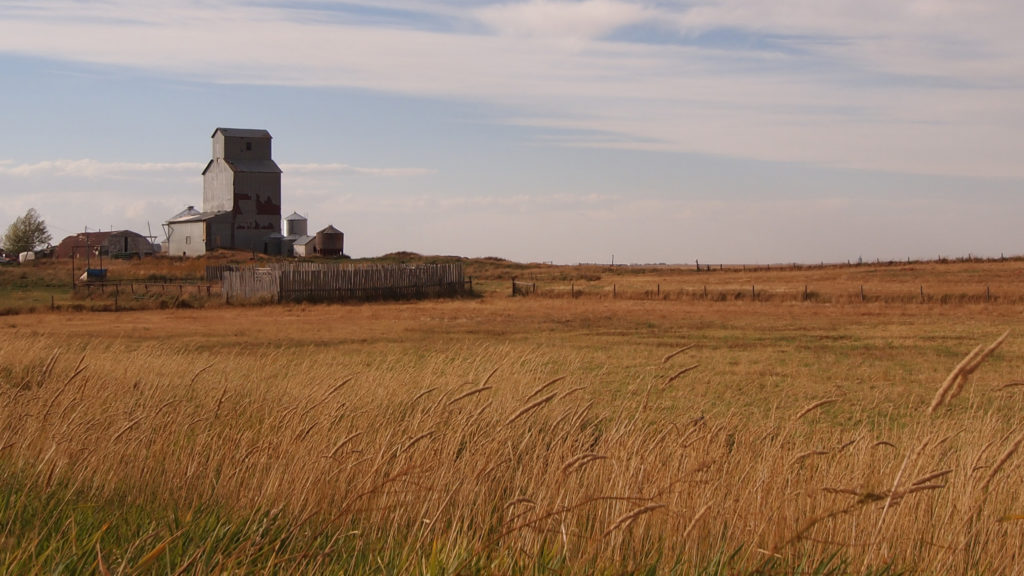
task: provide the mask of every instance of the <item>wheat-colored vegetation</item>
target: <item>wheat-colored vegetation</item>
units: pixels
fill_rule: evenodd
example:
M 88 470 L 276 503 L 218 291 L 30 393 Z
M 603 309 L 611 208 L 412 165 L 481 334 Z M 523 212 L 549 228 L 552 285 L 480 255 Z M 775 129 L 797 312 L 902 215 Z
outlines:
M 1024 546 L 1023 391 L 1024 323 L 1016 307 L 977 305 L 819 305 L 546 299 L 494 296 L 450 302 L 154 310 L 118 314 L 36 313 L 0 318 L 0 570 L 6 573 L 372 573 L 421 574 L 1014 573 Z
M 802 303 L 828 305 L 867 304 L 902 305 L 961 305 L 1018 306 L 1024 303 L 1024 285 L 1020 281 L 1024 259 L 903 261 L 850 264 L 726 266 L 713 265 L 633 266 L 521 264 L 493 258 L 426 257 L 410 253 L 398 253 L 379 258 L 338 263 L 442 263 L 461 260 L 477 294 L 510 295 L 512 277 L 536 287 L 531 296 L 555 299 L 615 299 L 705 303 L 756 302 L 776 304 Z M 204 278 L 205 266 L 226 264 L 259 265 L 278 259 L 242 252 L 216 252 L 201 258 L 160 257 L 143 260 L 103 260 L 111 286 L 79 286 L 78 291 L 70 291 L 73 270 L 79 275 L 86 265 L 86 259 L 71 260 L 40 260 L 28 266 L 0 266 L 0 315 L 48 310 L 117 311 L 162 308 L 218 307 L 223 302 L 217 284 L 207 290 Z

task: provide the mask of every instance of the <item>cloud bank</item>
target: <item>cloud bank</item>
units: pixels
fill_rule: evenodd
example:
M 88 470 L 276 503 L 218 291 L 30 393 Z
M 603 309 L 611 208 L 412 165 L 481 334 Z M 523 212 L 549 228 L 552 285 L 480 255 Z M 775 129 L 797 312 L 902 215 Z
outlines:
M 0 52 L 132 68 L 206 82 L 350 87 L 418 96 L 489 103 L 506 111 L 506 122 L 573 132 L 572 145 L 668 151 L 903 173 L 1022 179 L 1024 168 L 1016 157 L 1018 135 L 1024 127 L 1024 39 L 1015 26 L 1024 16 L 1024 5 L 1006 0 L 899 2 L 880 0 L 729 0 L 668 3 L 616 0 L 493 2 L 335 2 L 301 3 L 248 1 L 145 3 L 111 0 L 102 3 L 38 0 L 1 2 Z
M 126 178 L 135 175 L 168 174 L 187 174 L 199 176 L 206 163 L 194 162 L 162 163 L 150 162 L 104 162 L 92 159 L 83 159 L 71 160 L 63 159 L 30 163 L 17 163 L 11 160 L 0 160 L 0 175 L 25 178 L 43 177 L 108 178 Z M 354 174 L 383 177 L 420 176 L 435 174 L 437 170 L 420 168 L 379 168 L 355 166 L 341 163 L 285 163 L 281 165 L 283 172 L 301 174 L 325 174 L 329 175 Z

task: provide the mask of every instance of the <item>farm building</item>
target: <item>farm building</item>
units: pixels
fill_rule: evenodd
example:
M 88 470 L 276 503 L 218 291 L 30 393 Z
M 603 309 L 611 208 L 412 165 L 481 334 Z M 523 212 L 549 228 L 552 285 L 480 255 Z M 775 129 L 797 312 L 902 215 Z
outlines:
M 146 237 L 138 233 L 128 230 L 85 232 L 65 237 L 57 247 L 55 253 L 56 258 L 69 258 L 73 256 L 85 256 L 90 249 L 93 255 L 111 257 L 140 257 L 153 255 L 155 251 L 152 242 Z
M 203 171 L 203 210 L 174 216 L 165 223 L 169 254 L 195 256 L 217 248 L 264 251 L 268 244 L 268 237 L 281 233 L 281 170 L 272 158 L 271 135 L 265 130 L 217 128 L 212 135 L 212 157 Z
M 232 219 L 230 212 L 201 212 L 190 206 L 185 210 L 174 216 L 164 224 L 167 244 L 166 253 L 175 256 L 179 255 L 190 257 L 200 256 L 211 250 L 231 247 L 230 240 L 232 232 Z
M 344 234 L 331 224 L 314 235 L 306 235 L 307 220 L 302 217 L 294 214 L 286 219 L 286 230 L 293 233 L 283 238 L 284 245 L 291 247 L 290 255 L 297 257 L 321 256 L 328 257 L 344 257 Z
M 299 257 L 305 257 L 315 255 L 315 242 L 316 238 L 313 236 L 304 235 L 295 239 L 292 246 L 294 256 Z

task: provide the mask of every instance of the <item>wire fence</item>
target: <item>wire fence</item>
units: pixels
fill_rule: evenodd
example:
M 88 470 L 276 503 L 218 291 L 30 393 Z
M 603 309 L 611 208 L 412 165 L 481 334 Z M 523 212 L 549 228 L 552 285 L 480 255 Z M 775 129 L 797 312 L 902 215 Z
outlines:
M 907 304 L 1024 304 L 1024 287 L 1002 284 L 994 288 L 989 283 L 971 286 L 959 284 L 954 285 L 914 286 L 903 284 L 826 285 L 815 287 L 809 284 L 800 285 L 758 284 L 741 285 L 735 284 L 664 285 L 660 283 L 645 285 L 635 283 L 623 284 L 616 283 L 606 284 L 563 282 L 528 282 L 512 279 L 512 295 L 546 298 L 646 300 L 726 302 L 799 302 L 829 304 L 862 303 Z

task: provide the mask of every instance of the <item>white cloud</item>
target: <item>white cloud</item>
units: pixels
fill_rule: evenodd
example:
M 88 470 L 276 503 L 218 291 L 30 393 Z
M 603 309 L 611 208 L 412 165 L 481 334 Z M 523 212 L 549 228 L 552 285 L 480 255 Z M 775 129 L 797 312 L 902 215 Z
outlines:
M 639 4 L 612 0 L 587 0 L 581 1 L 530 0 L 526 2 L 494 4 L 477 9 L 473 12 L 487 26 L 501 34 L 525 37 L 536 37 L 575 40 L 593 40 L 621 27 L 651 19 L 656 15 Z
M 891 2 L 887 0 L 722 0 L 680 5 L 612 0 L 503 2 L 461 12 L 461 18 L 475 19 L 494 34 L 456 33 L 315 17 L 317 12 L 239 2 L 138 3 L 113 0 L 100 4 L 44 0 L 31 4 L 15 4 L 14 16 L 0 17 L 0 51 L 155 70 L 185 78 L 217 82 L 343 86 L 441 98 L 467 99 L 503 105 L 512 117 L 530 119 L 534 124 L 597 133 L 597 138 L 576 138 L 576 144 L 664 150 L 900 172 L 1024 178 L 1024 166 L 1011 155 L 1024 124 L 1019 104 L 1024 95 L 1024 39 L 1014 26 L 1024 15 L 1024 5 L 1004 0 Z M 634 25 L 672 27 L 690 41 L 679 44 L 643 44 L 605 40 L 610 33 Z M 422 11 L 452 19 L 463 5 L 442 3 L 415 4 Z M 701 35 L 718 31 L 736 38 L 705 44 Z M 410 3 L 385 2 L 383 6 L 408 11 Z
M 328 173 L 335 174 L 354 174 L 385 177 L 403 177 L 432 175 L 437 173 L 436 169 L 416 168 L 383 168 L 361 167 L 340 163 L 325 163 L 321 164 L 313 163 L 290 163 L 281 165 L 282 170 L 287 173 L 314 174 Z
M 91 178 L 120 178 L 142 174 L 187 172 L 198 173 L 202 168 L 201 164 L 188 162 L 180 163 L 163 163 L 145 162 L 141 163 L 119 162 L 102 162 L 91 159 L 65 160 L 65 159 L 18 164 L 11 160 L 0 161 L 0 175 L 20 177 L 52 176 L 63 177 L 69 176 Z
M 150 176 L 159 177 L 169 174 L 187 174 L 192 177 L 200 174 L 204 164 L 193 162 L 165 163 L 151 162 L 104 162 L 92 159 L 60 159 L 26 163 L 17 163 L 12 160 L 0 160 L 0 175 L 24 178 L 45 176 L 50 177 L 121 178 L 135 176 Z M 418 176 L 435 174 L 437 170 L 420 168 L 384 168 L 362 167 L 339 163 L 298 163 L 300 164 L 282 164 L 282 170 L 299 174 L 354 174 L 384 177 Z

